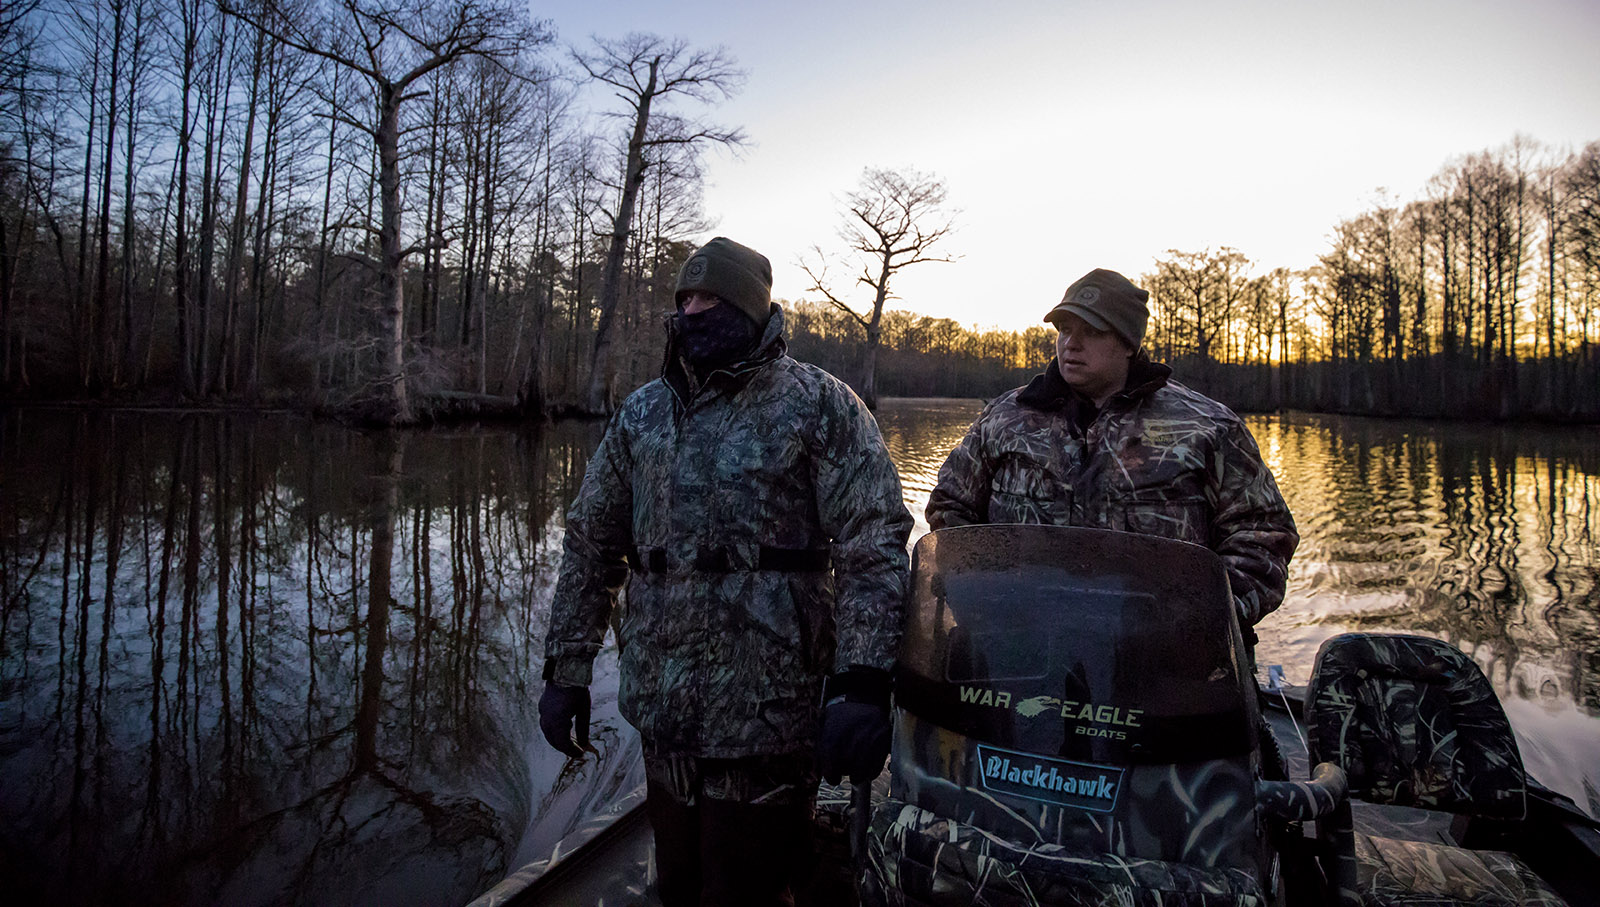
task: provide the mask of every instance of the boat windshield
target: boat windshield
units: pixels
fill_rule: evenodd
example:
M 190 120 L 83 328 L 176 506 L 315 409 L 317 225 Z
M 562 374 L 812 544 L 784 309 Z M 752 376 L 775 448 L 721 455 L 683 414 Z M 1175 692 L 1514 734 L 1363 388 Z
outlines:
M 986 526 L 944 530 L 923 537 L 916 550 L 906 636 L 902 648 L 897 702 L 926 720 L 981 741 L 1026 752 L 1130 763 L 1183 762 L 1237 755 L 1250 748 L 1253 721 L 1241 681 L 1243 648 L 1221 560 L 1203 547 L 1111 531 L 1032 526 Z

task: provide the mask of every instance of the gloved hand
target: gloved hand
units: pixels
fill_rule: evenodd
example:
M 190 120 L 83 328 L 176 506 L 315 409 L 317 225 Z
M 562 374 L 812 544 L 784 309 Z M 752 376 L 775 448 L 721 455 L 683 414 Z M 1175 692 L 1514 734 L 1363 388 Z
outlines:
M 581 758 L 585 750 L 595 752 L 589 741 L 589 727 L 591 704 L 589 689 L 585 686 L 566 686 L 547 680 L 539 704 L 540 727 L 549 744 L 571 758 Z
M 818 747 L 819 771 L 829 784 L 837 784 L 843 775 L 848 775 L 853 784 L 868 783 L 882 771 L 890 750 L 891 732 L 889 706 L 892 684 L 889 672 L 861 666 L 853 666 L 830 677 L 825 684 L 823 722 Z

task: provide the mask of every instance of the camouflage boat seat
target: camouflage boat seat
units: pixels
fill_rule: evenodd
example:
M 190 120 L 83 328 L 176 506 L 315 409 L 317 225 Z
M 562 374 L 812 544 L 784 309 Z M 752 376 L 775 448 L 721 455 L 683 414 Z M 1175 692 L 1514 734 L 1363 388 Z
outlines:
M 1333 761 L 1345 770 L 1353 799 L 1509 820 L 1521 820 L 1526 814 L 1527 781 L 1511 728 L 1492 687 L 1474 662 L 1453 646 L 1435 639 L 1412 635 L 1351 633 L 1330 638 L 1319 649 L 1307 694 L 1308 743 L 1311 759 Z M 1357 834 L 1354 841 L 1359 896 L 1365 905 L 1559 905 L 1565 902 L 1525 864 L 1511 854 Z
M 1294 784 L 1261 781 L 1257 699 L 1223 565 L 1213 553 L 1199 546 L 1117 532 L 1045 526 L 973 526 L 942 530 L 923 537 L 914 550 L 911 596 L 897 682 L 890 794 L 872 813 L 862 902 L 901 905 L 1252 905 L 1275 903 L 1279 875 L 1269 812 L 1309 818 L 1342 798 L 1342 780 Z

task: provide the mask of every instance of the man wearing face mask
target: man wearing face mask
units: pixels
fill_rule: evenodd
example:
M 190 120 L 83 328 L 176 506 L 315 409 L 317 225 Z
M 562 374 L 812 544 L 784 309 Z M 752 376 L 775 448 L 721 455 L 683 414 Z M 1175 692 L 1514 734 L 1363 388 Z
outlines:
M 786 356 L 781 308 L 770 301 L 771 269 L 764 255 L 719 236 L 692 254 L 679 272 L 663 375 L 629 396 L 608 427 L 570 511 L 546 646 L 541 728 L 552 746 L 576 758 L 588 744 L 588 682 L 622 584 L 628 585 L 618 632 L 621 713 L 641 733 L 647 778 L 647 809 L 655 835 L 660 895 L 664 904 L 788 904 L 810 861 L 811 815 L 819 776 L 865 784 L 880 772 L 889 751 L 890 672 L 901 632 L 911 517 L 874 419 L 851 389 L 824 371 Z

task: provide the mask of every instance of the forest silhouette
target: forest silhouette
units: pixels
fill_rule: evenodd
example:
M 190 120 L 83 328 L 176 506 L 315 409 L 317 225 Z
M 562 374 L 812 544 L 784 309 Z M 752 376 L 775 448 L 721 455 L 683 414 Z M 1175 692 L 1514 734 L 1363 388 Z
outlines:
M 0 397 L 296 407 L 396 424 L 468 414 L 602 414 L 657 372 L 677 267 L 712 226 L 700 201 L 709 155 L 746 142 L 741 129 L 712 122 L 716 106 L 741 90 L 746 75 L 728 52 L 638 33 L 562 49 L 552 26 L 510 0 L 341 4 L 144 0 L 58 5 L 22 0 L 0 12 Z M 1148 274 L 1129 275 L 1152 291 L 1151 356 L 1175 364 L 1180 379 L 1243 410 L 1295 409 L 1496 419 L 1593 420 L 1600 416 L 1600 140 L 1571 151 L 1516 135 L 1503 146 L 1447 160 L 1416 198 L 1378 197 L 1359 215 L 1329 226 L 1328 248 L 1312 262 L 1260 262 L 1231 247 L 1167 251 Z M 784 289 L 792 353 L 844 376 L 867 395 L 991 396 L 1022 383 L 1050 360 L 1049 328 L 1006 330 L 919 315 L 884 282 L 869 321 L 843 311 L 824 286 Z M 1062 287 L 1038 287 L 1040 314 Z M 960 257 L 956 233 L 935 260 Z M 805 255 L 807 250 L 768 249 L 775 259 Z

